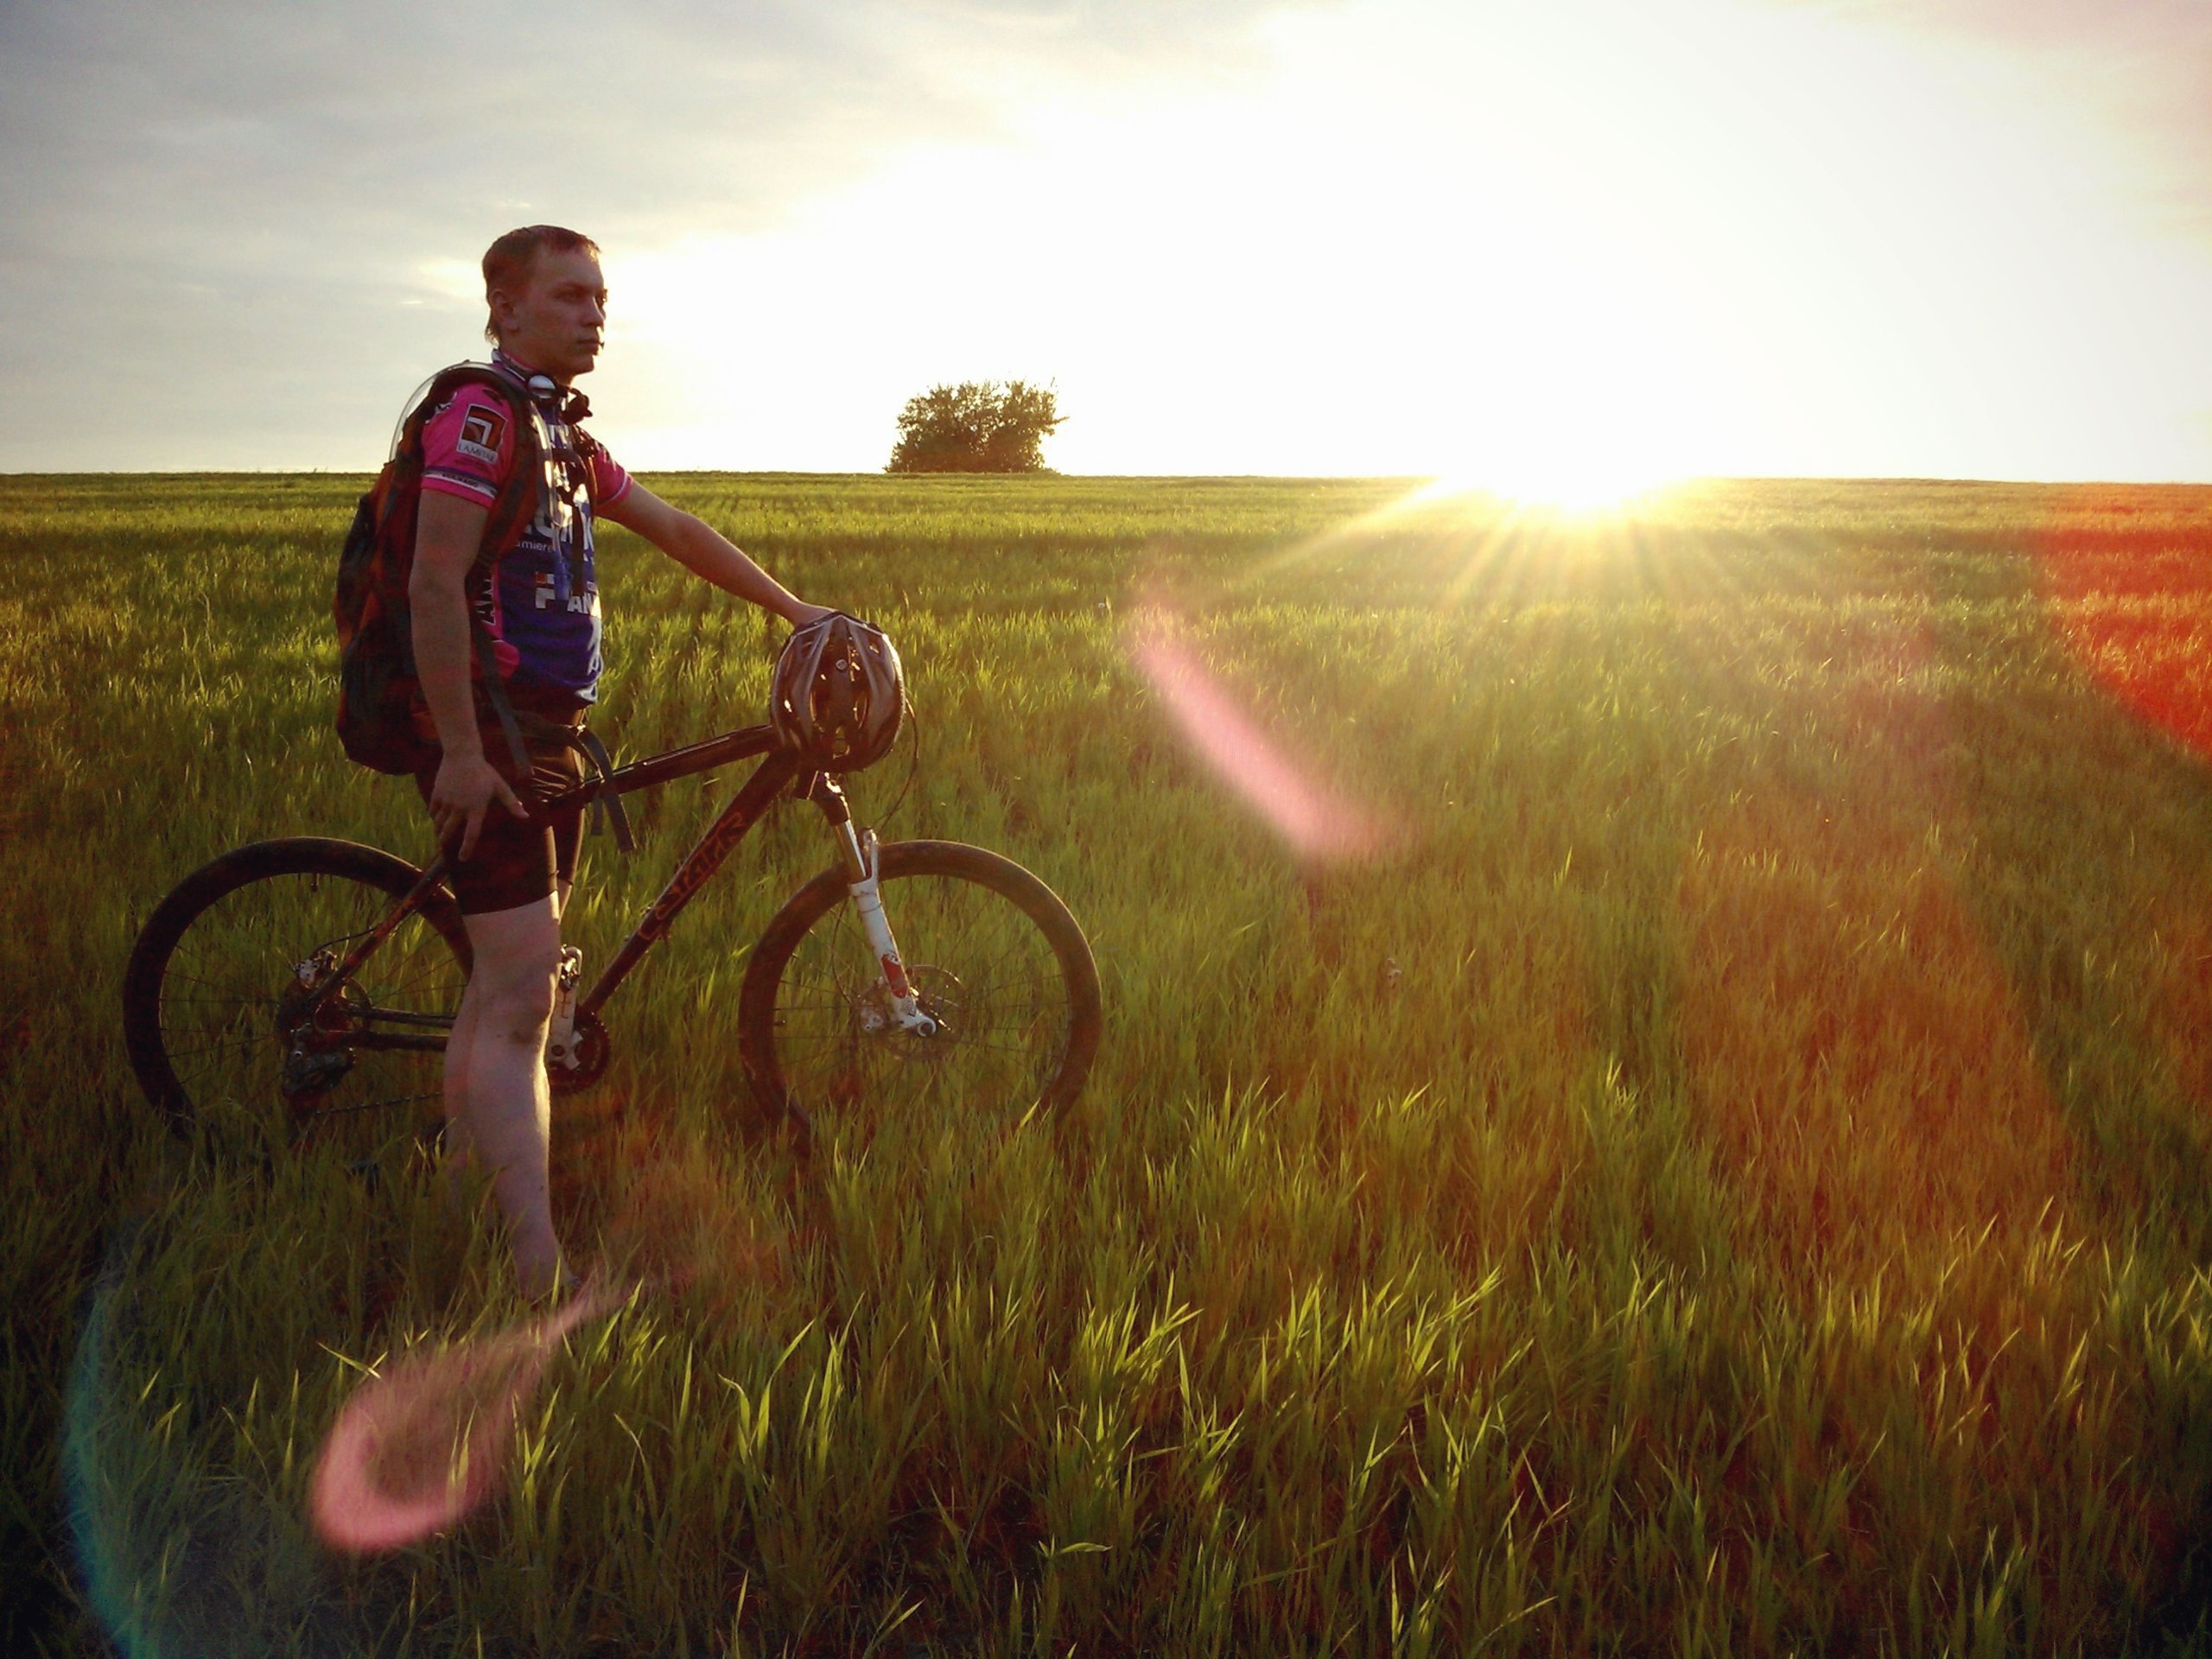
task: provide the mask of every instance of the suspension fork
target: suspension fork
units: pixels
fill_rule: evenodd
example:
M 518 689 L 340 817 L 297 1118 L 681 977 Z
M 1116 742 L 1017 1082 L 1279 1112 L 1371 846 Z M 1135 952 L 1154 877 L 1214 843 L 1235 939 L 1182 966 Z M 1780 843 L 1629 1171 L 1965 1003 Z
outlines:
M 840 784 L 827 773 L 817 773 L 803 791 L 821 808 L 837 838 L 854 908 L 877 963 L 893 1019 L 900 1028 L 925 1037 L 938 1034 L 938 1020 L 923 1009 L 906 971 L 880 897 L 880 846 L 874 830 L 855 829 Z

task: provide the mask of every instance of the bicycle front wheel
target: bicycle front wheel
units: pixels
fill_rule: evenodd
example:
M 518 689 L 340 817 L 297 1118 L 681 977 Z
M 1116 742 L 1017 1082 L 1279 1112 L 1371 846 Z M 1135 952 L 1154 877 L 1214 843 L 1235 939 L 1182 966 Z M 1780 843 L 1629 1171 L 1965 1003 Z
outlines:
M 144 1095 L 181 1132 L 206 1117 L 241 1115 L 288 1140 L 326 1121 L 404 1108 L 410 1120 L 434 1113 L 441 1088 L 443 1044 L 468 973 L 469 949 L 455 905 L 443 889 L 394 929 L 342 982 L 334 970 L 389 917 L 422 874 L 413 865 L 372 848 L 339 840 L 299 837 L 254 843 L 222 855 L 188 877 L 149 916 L 129 959 L 123 992 L 128 1055 Z
M 1072 914 L 1046 884 L 1009 859 L 962 843 L 922 841 L 884 844 L 880 854 L 880 897 L 910 983 L 935 1029 L 925 1036 L 896 1021 L 882 972 L 854 911 L 842 870 L 826 871 L 799 891 L 772 919 L 753 952 L 740 997 L 739 1045 L 756 1104 L 771 1121 L 792 1111 L 810 1128 L 817 1119 L 861 1120 L 890 1110 L 935 1109 L 1010 1122 L 1033 1110 L 1058 1110 L 1077 1096 L 1096 1052 L 1103 1024 L 1098 977 L 1090 949 Z

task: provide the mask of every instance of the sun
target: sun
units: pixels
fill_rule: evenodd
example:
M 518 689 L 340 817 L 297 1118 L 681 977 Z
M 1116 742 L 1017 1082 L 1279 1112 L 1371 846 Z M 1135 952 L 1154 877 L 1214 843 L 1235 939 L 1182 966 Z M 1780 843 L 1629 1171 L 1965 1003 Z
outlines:
M 1596 462 L 1573 459 L 1541 460 L 1522 457 L 1507 465 L 1484 466 L 1438 477 L 1414 493 L 1406 505 L 1421 505 L 1466 498 L 1486 497 L 1522 512 L 1548 517 L 1583 518 L 1617 514 L 1682 481 L 1681 474 L 1660 466 L 1623 461 Z

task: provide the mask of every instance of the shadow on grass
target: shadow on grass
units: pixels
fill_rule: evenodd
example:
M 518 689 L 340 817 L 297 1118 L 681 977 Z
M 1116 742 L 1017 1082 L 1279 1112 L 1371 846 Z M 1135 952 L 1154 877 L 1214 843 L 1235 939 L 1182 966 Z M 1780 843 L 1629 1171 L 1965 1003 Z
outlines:
M 2202 1265 L 2212 1252 L 2212 1207 L 2204 1204 L 2207 1128 L 2198 1020 L 2208 1014 L 2202 962 L 2179 959 L 2207 938 L 2200 918 L 2212 893 L 2212 772 L 2176 731 L 2159 725 L 2100 680 L 2075 648 L 2080 613 L 2137 608 L 2110 585 L 2066 594 L 2063 585 L 2099 580 L 2082 561 L 2119 562 L 2111 575 L 2124 585 L 2145 550 L 2060 516 L 2026 550 L 1974 549 L 1929 561 L 1927 580 L 1938 600 L 1931 634 L 1946 663 L 1954 801 L 1970 837 L 1955 874 L 1960 891 L 2012 981 L 2050 1091 L 2074 1132 L 2084 1192 L 2112 1222 Z M 2201 568 L 2168 594 L 2212 605 L 2212 570 Z M 2190 701 L 2184 688 L 2168 686 L 2167 708 Z M 2196 531 L 2198 552 L 2212 550 L 2212 532 Z

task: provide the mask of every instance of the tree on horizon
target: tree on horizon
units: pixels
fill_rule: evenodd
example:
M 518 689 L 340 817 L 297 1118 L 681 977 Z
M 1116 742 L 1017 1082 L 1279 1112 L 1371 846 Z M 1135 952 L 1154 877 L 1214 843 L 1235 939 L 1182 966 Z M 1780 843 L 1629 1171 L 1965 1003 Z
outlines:
M 1044 439 L 1066 418 L 1057 412 L 1055 391 L 1017 379 L 1007 382 L 963 382 L 955 385 L 939 385 L 908 400 L 899 417 L 899 437 L 885 471 L 891 473 L 1032 473 L 1046 471 L 1041 448 Z

